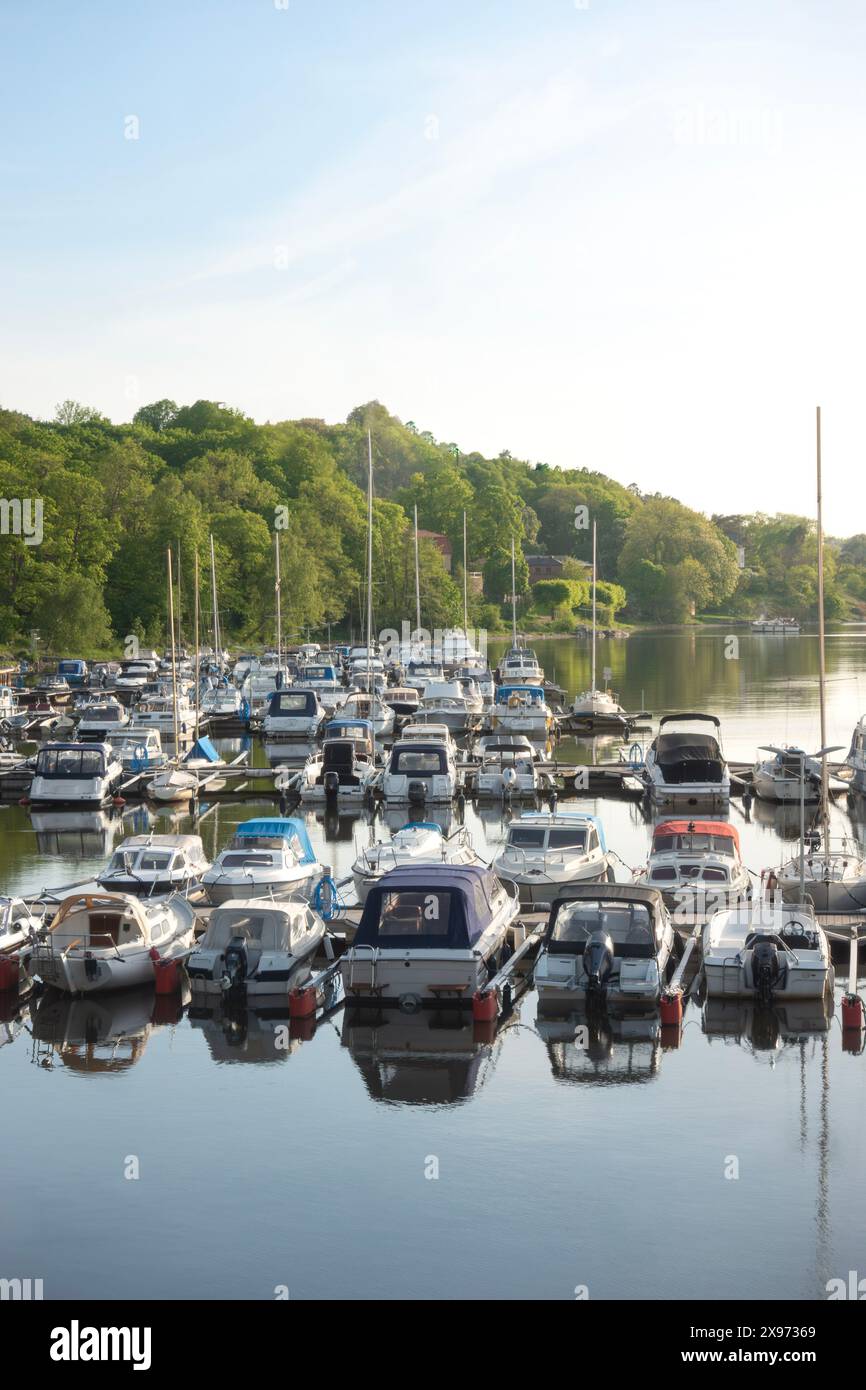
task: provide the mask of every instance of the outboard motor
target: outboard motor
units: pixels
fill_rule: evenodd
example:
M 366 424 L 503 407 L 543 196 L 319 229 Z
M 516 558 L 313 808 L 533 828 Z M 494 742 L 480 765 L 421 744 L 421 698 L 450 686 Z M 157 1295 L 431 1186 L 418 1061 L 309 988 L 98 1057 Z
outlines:
M 338 771 L 330 770 L 324 773 L 323 783 L 325 796 L 327 800 L 332 800 L 337 797 L 340 784 Z
M 408 799 L 410 803 L 416 805 L 425 802 L 427 789 L 424 781 L 418 779 L 409 781 L 408 788 Z
M 783 961 L 777 944 L 770 940 L 761 940 L 754 945 L 752 955 L 752 964 L 753 982 L 757 998 L 762 1002 L 770 1002 L 777 988 L 784 983 L 787 967 Z
M 224 960 L 224 973 L 223 980 L 225 988 L 229 990 L 237 988 L 245 982 L 248 965 L 248 960 L 245 939 L 241 936 L 236 936 L 231 939 L 225 951 Z
M 582 960 L 583 970 L 587 978 L 587 994 L 596 996 L 603 995 L 613 968 L 614 950 L 612 941 L 608 933 L 601 930 L 592 933 L 585 945 Z

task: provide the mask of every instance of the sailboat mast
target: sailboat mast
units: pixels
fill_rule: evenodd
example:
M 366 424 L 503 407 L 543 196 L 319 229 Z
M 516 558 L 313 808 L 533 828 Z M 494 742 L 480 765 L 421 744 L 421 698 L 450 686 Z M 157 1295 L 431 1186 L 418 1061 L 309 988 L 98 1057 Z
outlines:
M 415 587 L 416 609 L 416 633 L 420 633 L 421 625 L 420 586 L 419 547 L 417 503 L 414 507 L 414 540 L 415 562 Z
M 282 639 L 281 616 L 281 585 L 280 562 L 279 531 L 275 529 L 275 591 L 276 613 L 276 638 L 278 663 L 278 668 L 282 668 Z
M 516 601 L 515 553 L 514 538 L 512 536 L 511 543 L 511 567 L 512 591 L 511 595 L 512 601 L 512 617 L 513 639 L 513 648 L 517 647 Z
M 368 513 L 367 596 L 366 632 L 368 689 L 371 699 L 370 708 L 372 713 L 372 655 L 371 651 L 372 639 L 372 571 L 373 543 L 373 468 L 371 431 L 368 429 Z
M 173 716 L 173 729 L 175 749 L 175 758 L 179 756 L 178 729 L 177 681 L 173 582 L 172 569 L 171 546 L 167 550 L 169 616 L 171 657 L 172 663 L 172 694 Z
M 824 553 L 822 475 L 821 424 L 821 409 L 819 405 L 816 410 L 817 517 L 818 577 L 819 682 L 821 748 L 825 749 L 827 745 L 826 726 L 826 703 L 825 688 L 826 680 L 824 602 Z M 829 794 L 827 753 L 822 754 L 822 798 L 825 856 L 829 859 L 828 832 L 828 808 Z
M 197 545 L 195 551 L 194 576 L 194 632 L 195 654 L 195 734 L 197 739 L 199 735 L 200 713 L 200 594 L 199 556 Z
M 463 514 L 463 622 L 464 638 L 468 640 L 468 614 L 467 591 L 467 523 L 466 512 L 464 509 Z
M 214 646 L 218 669 L 221 662 L 221 646 L 218 613 L 214 542 L 212 533 L 210 539 L 211 580 L 212 594 L 212 614 Z
M 597 588 L 596 579 L 597 567 L 596 532 L 596 523 L 594 519 L 593 524 L 592 559 L 592 670 L 591 689 L 594 694 L 596 690 L 596 636 L 597 614 Z

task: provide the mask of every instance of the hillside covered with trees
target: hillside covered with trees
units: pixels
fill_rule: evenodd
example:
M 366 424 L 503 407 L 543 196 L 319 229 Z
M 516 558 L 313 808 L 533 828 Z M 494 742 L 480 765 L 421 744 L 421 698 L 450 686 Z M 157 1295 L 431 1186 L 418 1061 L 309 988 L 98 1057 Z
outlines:
M 575 524 L 582 507 L 598 524 L 599 596 L 603 620 L 680 622 L 696 610 L 746 616 L 764 609 L 807 619 L 816 615 L 815 527 L 807 518 L 724 515 L 709 519 L 673 499 L 624 486 L 590 469 L 560 470 L 509 455 L 486 458 L 397 419 L 376 401 L 356 408 L 341 425 L 314 419 L 258 424 L 235 409 L 204 400 L 183 407 L 166 400 L 142 407 L 128 424 L 115 424 L 73 401 L 63 402 L 51 423 L 0 410 L 0 499 L 43 499 L 43 540 L 31 546 L 8 521 L 0 538 L 0 644 L 21 650 L 36 630 L 41 650 L 94 653 L 115 648 L 128 633 L 162 647 L 166 628 L 165 551 L 171 545 L 180 571 L 182 621 L 189 639 L 194 555 L 205 565 L 213 534 L 224 632 L 236 642 L 270 642 L 274 632 L 273 552 L 275 523 L 280 527 L 284 629 L 288 634 L 360 631 L 366 527 L 367 428 L 372 431 L 374 460 L 374 613 L 379 629 L 414 617 L 413 507 L 417 504 L 420 527 L 450 538 L 455 567 L 449 575 L 435 542 L 421 542 L 422 621 L 427 628 L 457 624 L 462 616 L 462 527 L 467 512 L 470 567 L 484 572 L 484 595 L 471 598 L 471 622 L 494 630 L 504 622 L 502 604 L 511 590 L 510 545 L 515 537 L 522 622 L 545 618 L 565 632 L 587 617 L 590 595 L 585 566 L 591 557 L 591 529 Z M 866 596 L 866 536 L 828 547 L 827 613 L 837 617 Z M 563 577 L 530 586 L 526 554 L 564 557 Z M 210 597 L 202 595 L 206 623 Z

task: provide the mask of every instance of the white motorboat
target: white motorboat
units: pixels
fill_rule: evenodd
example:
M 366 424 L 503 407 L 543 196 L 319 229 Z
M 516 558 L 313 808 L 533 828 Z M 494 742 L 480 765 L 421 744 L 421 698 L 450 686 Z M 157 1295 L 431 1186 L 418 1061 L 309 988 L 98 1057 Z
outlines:
M 286 689 L 272 691 L 261 725 L 266 738 L 272 741 L 279 738 L 296 739 L 313 739 L 326 715 L 315 689 L 306 687 L 295 686 Z
M 523 735 L 500 734 L 483 740 L 480 765 L 471 774 L 471 790 L 474 797 L 483 800 L 491 799 L 508 801 L 520 798 L 534 798 L 543 791 L 553 788 L 553 779 L 539 769 L 532 745 Z
M 386 687 L 381 697 L 384 703 L 390 707 L 397 716 L 413 718 L 417 715 L 419 709 L 421 692 L 417 687 L 398 686 L 396 687 Z
M 16 693 L 9 685 L 0 685 L 0 727 L 23 713 L 19 706 Z
M 393 732 L 395 721 L 394 710 L 379 695 L 356 691 L 349 694 L 337 712 L 341 718 L 366 720 L 372 723 L 376 737 L 386 737 Z
M 502 732 L 522 733 L 536 741 L 546 741 L 554 722 L 554 716 L 541 686 L 526 683 L 518 685 L 502 685 L 498 687 L 490 713 L 491 728 Z
M 435 681 L 425 685 L 422 697 L 422 712 L 457 733 L 462 733 L 479 726 L 483 712 L 483 702 L 478 688 L 473 681 L 465 680 Z
M 826 989 L 832 991 L 834 976 L 826 934 L 818 924 L 811 906 L 763 899 L 749 905 L 715 914 L 702 932 L 703 967 L 708 997 L 725 996 L 754 997 L 763 1002 L 801 998 L 822 998 Z
M 127 728 L 120 732 L 108 735 L 106 741 L 114 750 L 122 762 L 124 774 L 127 775 L 164 767 L 168 761 L 168 754 L 163 750 L 159 731 L 152 729 L 140 729 L 132 733 Z
M 413 739 L 395 741 L 381 779 L 382 792 L 386 802 L 417 804 L 451 802 L 461 786 L 461 782 L 453 749 L 443 742 L 433 738 Z
M 203 693 L 201 700 L 201 714 L 211 722 L 226 721 L 243 721 L 249 716 L 249 710 L 245 705 L 241 692 L 235 685 L 214 685 Z
M 330 735 L 325 740 L 320 750 L 312 754 L 304 766 L 296 785 L 302 800 L 316 802 L 362 803 L 371 791 L 377 775 L 374 753 L 367 737 L 358 738 L 350 737 L 336 738 Z
M 154 679 L 158 669 L 158 663 L 148 658 L 122 661 L 120 670 L 114 678 L 114 685 L 117 690 L 134 694 L 141 691 L 148 683 Z
M 187 970 L 194 993 L 242 993 L 248 995 L 283 995 L 309 977 L 309 966 L 325 935 L 325 923 L 307 902 L 290 900 L 280 903 L 259 897 L 239 899 L 213 910 L 204 935 L 200 938 L 187 963 Z
M 203 874 L 210 866 L 200 836 L 185 834 L 150 834 L 129 836 L 116 848 L 108 865 L 97 877 L 100 887 L 113 892 L 150 896 L 186 891 L 200 883 Z
M 188 742 L 194 737 L 196 721 L 195 710 L 186 695 L 178 695 L 176 719 L 173 696 L 169 693 L 154 692 L 139 701 L 131 710 L 129 727 L 132 732 L 152 728 L 157 729 L 164 740 L 173 741 L 176 727 L 179 742 Z
M 845 761 L 842 766 L 851 769 L 850 785 L 852 790 L 862 794 L 866 792 L 866 714 L 860 718 L 853 732 L 850 748 Z
M 192 947 L 196 918 L 192 907 L 182 895 L 147 902 L 131 895 L 102 893 L 76 893 L 63 900 L 50 924 L 36 933 L 32 943 L 21 955 L 29 970 L 46 984 L 73 995 L 129 988 L 153 982 L 155 959 L 184 960 Z
M 82 714 L 76 729 L 76 738 L 82 742 L 107 742 L 113 734 L 124 731 L 130 723 L 130 715 L 124 706 L 115 698 L 89 704 Z
M 568 886 L 552 907 L 533 976 L 541 1007 L 572 1005 L 577 1001 L 645 1005 L 659 999 L 675 946 L 675 931 L 661 894 L 656 889 L 622 884 Z
M 643 776 L 653 801 L 660 807 L 674 809 L 696 806 L 709 810 L 726 809 L 730 796 L 730 778 L 720 741 L 720 721 L 713 715 L 689 713 L 667 715 L 660 720 L 659 731 L 646 754 Z M 689 728 L 673 727 L 695 723 L 714 725 L 715 733 L 710 734 Z
M 339 961 L 347 1002 L 352 1005 L 369 1004 L 377 1008 L 396 1006 L 408 1013 L 425 1006 L 470 1004 L 476 991 L 494 975 L 507 949 L 508 930 L 520 911 L 514 886 L 502 884 L 488 867 L 481 865 L 420 864 L 391 870 L 369 889 L 355 939 Z
M 757 761 L 753 773 L 753 784 L 755 795 L 764 800 L 799 803 L 804 795 L 807 802 L 820 800 L 821 788 L 821 769 L 819 761 L 804 754 L 802 750 L 792 746 L 780 750 L 771 758 Z M 805 775 L 805 785 L 801 786 L 801 775 Z
M 259 818 L 240 823 L 230 843 L 219 855 L 203 876 L 202 882 L 210 902 L 218 906 L 230 900 L 266 897 L 311 897 L 321 878 L 329 872 L 316 858 L 303 820 L 291 818 Z
M 512 687 L 519 686 L 540 686 L 544 675 L 543 671 L 533 650 L 515 644 L 500 660 L 498 668 L 498 680 L 500 685 Z
M 846 836 L 834 838 L 813 831 L 802 845 L 800 854 L 793 857 L 777 869 L 768 871 L 768 876 L 773 875 L 786 902 L 799 903 L 805 895 L 818 913 L 862 913 L 866 907 L 866 852 L 856 839 Z
M 574 716 L 598 723 L 606 721 L 618 725 L 626 718 L 626 711 L 618 702 L 614 694 L 608 690 L 593 689 L 577 694 L 571 706 L 571 712 Z
M 464 826 L 447 836 L 437 822 L 410 822 L 394 832 L 390 840 L 377 842 L 360 851 L 352 867 L 355 890 L 359 902 L 364 903 L 370 887 L 381 879 L 384 873 L 407 864 L 432 863 L 468 864 L 481 862 L 474 850 L 470 834 Z
M 319 701 L 327 713 L 334 713 L 343 698 L 343 689 L 339 672 L 333 664 L 308 664 L 303 667 L 302 676 L 303 687 L 315 691 Z
M 467 680 L 473 681 L 477 687 L 482 703 L 482 708 L 486 709 L 493 703 L 495 692 L 495 682 L 493 674 L 485 663 L 480 661 L 476 664 L 466 664 L 458 667 L 452 678 L 458 681 Z
M 666 904 L 674 913 L 674 921 L 692 920 L 740 903 L 751 896 L 751 877 L 741 858 L 738 830 L 727 822 L 708 820 L 665 820 L 656 825 L 647 867 L 637 876 L 636 881 L 661 891 Z
M 146 794 L 153 800 L 168 803 L 185 802 L 197 796 L 206 785 L 215 791 L 225 785 L 225 777 L 221 775 L 228 766 L 219 754 L 209 738 L 203 737 L 198 739 L 181 761 L 167 764 L 147 781 Z
M 408 664 L 404 680 L 405 687 L 418 690 L 419 694 L 423 692 L 427 685 L 444 681 L 445 677 L 441 663 L 425 660 L 412 660 Z
M 20 898 L 0 895 L 0 957 L 14 955 L 29 941 L 32 932 L 43 926 L 43 917 L 34 914 L 31 908 Z
M 56 742 L 45 745 L 37 754 L 35 772 L 28 797 L 33 804 L 62 804 L 99 806 L 115 794 L 123 778 L 123 766 L 115 750 L 107 743 Z
M 603 826 L 599 818 L 586 813 L 559 809 L 554 811 L 524 812 L 509 824 L 505 845 L 492 861 L 492 867 L 500 878 L 512 881 L 518 888 L 521 904 L 546 906 L 576 883 L 613 881 L 613 870 L 605 842 Z

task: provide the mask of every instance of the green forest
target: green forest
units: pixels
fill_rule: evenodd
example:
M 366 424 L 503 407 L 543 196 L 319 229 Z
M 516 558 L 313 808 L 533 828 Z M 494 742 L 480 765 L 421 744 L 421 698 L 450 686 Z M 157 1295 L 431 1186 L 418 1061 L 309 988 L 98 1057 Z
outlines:
M 22 655 L 38 633 L 38 651 L 90 655 L 115 653 L 129 634 L 160 648 L 166 641 L 166 549 L 172 548 L 184 636 L 191 638 L 192 578 L 197 553 L 206 579 L 213 535 L 223 633 L 231 642 L 264 643 L 274 639 L 274 533 L 280 537 L 283 625 L 287 638 L 322 634 L 330 624 L 335 638 L 359 632 L 363 600 L 366 529 L 367 429 L 372 432 L 374 468 L 374 616 L 378 629 L 415 617 L 413 507 L 421 528 L 449 537 L 455 564 L 449 575 L 436 543 L 423 538 L 420 547 L 422 622 L 428 629 L 458 624 L 462 618 L 462 513 L 467 513 L 469 570 L 483 573 L 483 593 L 470 598 L 470 622 L 495 631 L 508 623 L 513 537 L 521 628 L 571 632 L 590 612 L 591 519 L 598 527 L 599 613 L 602 622 L 677 623 L 699 616 L 749 617 L 765 611 L 807 619 L 816 617 L 816 531 L 807 517 L 753 515 L 703 516 L 672 498 L 624 485 L 586 467 L 567 471 L 503 454 L 489 459 L 392 415 L 377 401 L 359 407 L 340 425 L 313 419 L 258 424 L 239 411 L 204 399 L 183 407 L 167 399 L 140 408 L 129 423 L 115 424 L 88 407 L 66 400 L 50 422 L 0 410 L 0 645 Z M 826 613 L 837 618 L 866 604 L 866 535 L 827 545 Z M 29 544 L 8 504 L 14 499 L 42 500 L 42 542 Z M 547 554 L 564 559 L 561 577 L 530 584 L 526 557 Z M 203 622 L 209 623 L 209 585 L 202 582 Z

